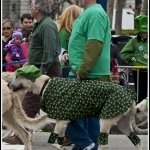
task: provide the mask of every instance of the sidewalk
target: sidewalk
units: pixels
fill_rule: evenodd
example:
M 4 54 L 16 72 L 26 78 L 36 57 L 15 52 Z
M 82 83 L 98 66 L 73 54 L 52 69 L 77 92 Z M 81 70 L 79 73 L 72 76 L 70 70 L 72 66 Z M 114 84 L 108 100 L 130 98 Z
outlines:
M 119 134 L 110 134 L 109 137 L 109 150 L 133 150 L 134 148 L 133 144 L 130 141 L 125 135 Z M 47 132 L 35 132 L 33 136 L 32 146 L 32 150 L 57 150 L 57 149 L 53 147 L 49 144 L 47 142 L 49 135 L 49 133 Z M 24 146 L 25 145 L 10 145 L 6 143 L 2 142 L 2 150 L 23 150 Z M 148 135 L 139 135 L 142 141 L 142 144 L 143 150 L 147 150 L 149 149 L 148 144 Z M 70 145 L 69 149 L 65 149 L 67 150 L 71 150 L 72 147 Z M 3 134 L 5 132 L 4 130 Z

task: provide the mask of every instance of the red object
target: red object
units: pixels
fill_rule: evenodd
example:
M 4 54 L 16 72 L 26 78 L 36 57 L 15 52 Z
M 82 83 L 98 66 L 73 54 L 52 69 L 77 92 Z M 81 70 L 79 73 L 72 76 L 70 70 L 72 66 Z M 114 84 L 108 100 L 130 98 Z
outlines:
M 111 67 L 112 72 L 112 76 L 113 75 L 117 76 L 118 74 L 118 67 L 117 69 L 118 63 L 116 59 L 112 59 L 111 64 L 112 69 Z

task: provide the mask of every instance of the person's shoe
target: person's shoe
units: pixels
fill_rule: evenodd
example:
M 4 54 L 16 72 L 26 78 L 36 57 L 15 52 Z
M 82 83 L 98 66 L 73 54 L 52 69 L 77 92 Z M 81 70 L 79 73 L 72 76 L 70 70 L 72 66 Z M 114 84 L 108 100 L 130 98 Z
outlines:
M 14 136 L 9 136 L 2 139 L 2 141 L 10 144 L 19 144 L 23 145 L 23 143 L 21 139 L 16 135 L 12 135 Z
M 79 148 L 73 147 L 72 150 L 92 150 L 95 146 L 95 144 L 93 143 L 88 146 L 84 148 Z
M 72 144 L 66 136 L 65 135 L 64 140 L 62 146 L 70 146 Z
M 95 144 L 93 143 L 83 149 L 84 150 L 92 150 L 95 146 Z

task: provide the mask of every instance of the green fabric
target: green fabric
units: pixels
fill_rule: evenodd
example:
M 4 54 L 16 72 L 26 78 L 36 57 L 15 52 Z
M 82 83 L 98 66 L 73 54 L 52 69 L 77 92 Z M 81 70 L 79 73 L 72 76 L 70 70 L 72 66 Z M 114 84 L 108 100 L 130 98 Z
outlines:
M 52 144 L 57 143 L 61 145 L 62 145 L 64 141 L 64 137 L 59 137 L 59 135 L 55 133 L 51 133 L 51 134 L 48 140 L 48 143 Z
M 85 52 L 85 47 L 87 43 L 87 41 L 92 40 L 96 40 L 102 42 L 103 44 L 104 42 L 101 56 L 99 56 L 95 65 L 88 73 L 87 78 L 96 77 L 98 77 L 102 75 L 110 75 L 110 45 L 111 37 L 110 28 L 110 24 L 108 16 L 102 7 L 98 4 L 94 4 L 89 7 L 83 11 L 79 17 L 74 21 L 72 32 L 69 41 L 68 49 L 69 57 L 69 61 L 72 69 L 76 72 L 79 68 L 83 61 Z M 93 49 L 90 50 L 94 53 Z M 73 73 L 69 75 L 75 75 Z
M 132 131 L 128 137 L 134 145 L 136 145 L 140 143 L 141 141 L 139 137 L 133 132 Z
M 102 52 L 102 43 L 96 40 L 91 40 L 87 41 L 87 42 L 85 46 L 85 50 L 83 59 L 82 63 L 79 67 L 77 71 L 77 75 L 78 73 L 81 78 L 85 78 L 87 76 L 88 72 L 92 70 L 92 69 L 95 65 Z
M 48 143 L 52 143 L 51 144 L 55 143 L 58 138 L 58 134 L 52 132 L 48 140 Z
M 140 42 L 136 39 L 138 38 L 136 37 L 132 39 L 125 45 L 125 46 L 120 53 L 121 59 L 128 63 L 130 64 L 128 65 L 135 66 L 147 66 L 148 60 L 148 55 L 147 42 L 141 41 Z M 132 58 L 134 57 L 135 59 Z
M 108 143 L 108 135 L 110 134 L 106 133 L 100 133 L 98 140 L 98 143 L 100 143 L 100 145 L 107 145 Z
M 59 33 L 59 36 L 62 49 L 63 47 L 67 52 L 68 50 L 68 46 L 69 40 L 71 33 L 70 33 L 64 28 L 62 28 Z
M 29 66 L 25 66 L 16 70 L 16 76 L 21 76 L 25 77 L 30 80 L 33 81 L 37 78 L 41 76 L 42 75 L 40 69 L 39 69 L 33 65 L 27 65 Z
M 141 16 L 137 16 L 135 19 L 135 23 L 136 29 L 138 33 L 141 32 L 148 32 L 148 26 L 147 28 L 148 24 L 148 17 L 143 15 L 139 15 Z
M 68 52 L 68 46 L 69 40 L 71 33 L 70 33 L 64 28 L 62 28 L 59 33 L 59 35 L 61 46 L 65 51 L 67 54 Z M 61 63 L 61 67 L 63 68 L 67 68 L 70 67 L 69 64 L 67 64 Z
M 30 46 L 29 50 L 28 61 L 30 65 L 41 65 L 41 68 L 40 68 L 43 74 L 46 74 L 49 66 L 53 63 L 54 59 L 57 63 L 59 61 L 58 57 L 60 53 L 61 49 L 59 37 L 57 28 L 56 24 L 52 21 L 50 17 L 46 16 L 40 21 L 34 29 L 31 38 Z
M 48 114 L 49 118 L 57 119 L 62 120 L 73 120 L 87 117 L 96 116 L 100 116 L 100 118 L 106 119 L 113 118 L 120 115 L 124 113 L 128 110 L 135 99 L 136 98 L 135 93 L 119 85 L 111 83 L 112 82 L 106 82 L 94 80 L 84 80 L 72 79 L 58 78 L 54 78 L 49 81 L 49 82 L 42 96 L 41 107 L 42 110 Z

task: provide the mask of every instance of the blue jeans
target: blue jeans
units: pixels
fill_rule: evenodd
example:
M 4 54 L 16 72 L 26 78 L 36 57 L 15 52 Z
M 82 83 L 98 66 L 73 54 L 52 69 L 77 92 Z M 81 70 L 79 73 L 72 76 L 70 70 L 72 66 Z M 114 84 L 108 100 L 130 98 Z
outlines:
M 68 124 L 66 131 L 66 133 L 70 141 L 74 144 L 75 144 L 76 149 L 77 148 L 84 148 L 93 143 L 95 143 L 95 147 L 91 150 L 96 150 L 98 149 L 98 145 L 97 140 L 100 132 L 99 117 L 91 117 L 89 118 L 85 118 L 72 121 Z

